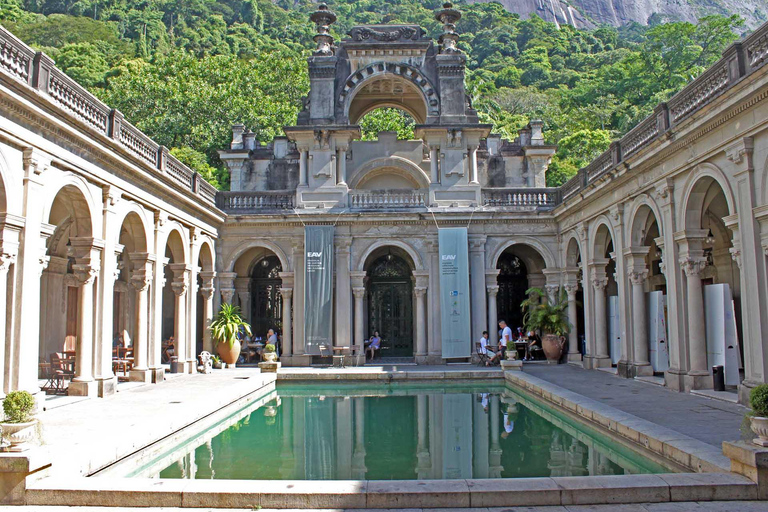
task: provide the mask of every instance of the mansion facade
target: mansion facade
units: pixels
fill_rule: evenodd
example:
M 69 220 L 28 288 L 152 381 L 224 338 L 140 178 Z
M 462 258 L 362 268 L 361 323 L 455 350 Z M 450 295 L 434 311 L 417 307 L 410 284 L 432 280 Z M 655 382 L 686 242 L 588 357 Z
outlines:
M 220 193 L 124 119 L 58 70 L 45 54 L 34 51 L 0 28 L 0 288 L 6 299 L 0 311 L 0 364 L 4 393 L 15 389 L 40 390 L 40 370 L 54 353 L 72 352 L 75 360 L 69 394 L 106 396 L 116 389 L 111 353 L 116 334 L 130 341 L 135 358 L 130 380 L 161 383 L 164 371 L 163 342 L 173 336 L 183 371 L 195 372 L 197 353 L 214 349 L 206 326 L 222 301 L 239 305 L 259 337 L 272 327 L 280 333 L 283 365 L 310 366 L 319 355 L 305 322 L 316 302 L 309 277 L 309 228 L 333 227 L 328 284 L 331 308 L 322 321 L 334 346 L 361 346 L 374 330 L 381 331 L 385 356 L 434 365 L 454 359 L 446 350 L 441 288 L 440 230 L 459 227 L 466 231 L 467 317 L 473 342 L 503 319 L 514 329 L 522 324 L 521 304 L 529 287 L 544 287 L 551 300 L 565 293 L 571 324 L 568 359 L 587 368 L 615 367 L 621 377 L 663 376 L 667 388 L 683 391 L 712 387 L 711 366 L 725 365 L 726 383 L 738 387 L 743 401 L 750 388 L 768 380 L 768 70 L 768 25 L 727 49 L 720 60 L 560 188 L 546 188 L 546 169 L 556 147 L 545 145 L 540 121 L 532 121 L 514 141 L 502 140 L 480 121 L 464 88 L 465 56 L 457 49 L 459 13 L 448 4 L 436 14 L 445 31 L 436 43 L 412 25 L 358 26 L 337 43 L 328 31 L 336 16 L 322 4 L 314 14 L 317 48 L 308 61 L 311 88 L 295 126 L 285 127 L 285 135 L 263 146 L 245 126 L 235 125 L 231 145 L 219 153 L 231 173 L 231 191 Z M 414 117 L 416 140 L 398 140 L 394 133 L 382 132 L 375 141 L 362 141 L 359 120 L 374 109 L 399 108 Z

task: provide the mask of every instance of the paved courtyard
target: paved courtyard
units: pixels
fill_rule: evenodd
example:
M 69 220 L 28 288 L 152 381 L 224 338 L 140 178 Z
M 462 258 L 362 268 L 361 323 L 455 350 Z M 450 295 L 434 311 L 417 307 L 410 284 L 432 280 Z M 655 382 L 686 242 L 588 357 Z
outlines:
M 679 393 L 662 387 L 631 379 L 626 379 L 604 372 L 586 370 L 570 365 L 525 364 L 524 372 L 620 410 L 668 428 L 719 448 L 723 441 L 740 439 L 740 429 L 744 416 L 748 409 L 740 405 L 730 403 L 685 393 Z

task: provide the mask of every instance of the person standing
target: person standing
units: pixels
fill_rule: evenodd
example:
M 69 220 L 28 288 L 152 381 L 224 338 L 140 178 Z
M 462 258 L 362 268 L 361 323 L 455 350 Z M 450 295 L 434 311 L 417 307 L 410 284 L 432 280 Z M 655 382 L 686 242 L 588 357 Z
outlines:
M 503 358 L 506 356 L 506 352 L 508 343 L 512 341 L 512 331 L 510 327 L 506 324 L 505 320 L 499 320 L 499 326 L 501 330 L 501 334 L 499 344 L 500 357 Z

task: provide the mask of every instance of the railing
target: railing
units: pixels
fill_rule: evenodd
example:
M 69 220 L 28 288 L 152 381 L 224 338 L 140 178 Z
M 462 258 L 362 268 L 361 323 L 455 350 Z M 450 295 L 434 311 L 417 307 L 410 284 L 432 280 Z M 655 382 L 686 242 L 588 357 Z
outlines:
M 0 26 L 0 80 L 11 76 L 17 83 L 21 82 L 41 95 L 46 97 L 66 114 L 87 125 L 90 130 L 111 139 L 136 159 L 149 172 L 166 176 L 173 185 L 182 189 L 186 192 L 195 194 L 209 204 L 215 203 L 215 189 L 201 179 L 199 184 L 195 183 L 193 171 L 167 153 L 166 149 L 160 146 L 150 138 L 125 120 L 120 112 L 110 108 L 56 67 L 51 59 L 42 52 L 36 52 L 29 47 L 4 28 Z
M 657 137 L 659 132 L 658 121 L 655 115 L 647 118 L 640 123 L 631 130 L 622 138 L 621 146 L 623 159 L 633 154 Z
M 672 125 L 678 123 L 710 102 L 729 87 L 728 61 L 722 59 L 670 99 L 668 103 Z
M 613 159 L 610 150 L 603 153 L 583 169 L 587 177 L 587 181 L 591 182 L 603 175 L 613 166 Z
M 561 187 L 561 198 L 566 199 L 580 190 L 583 176 L 583 172 L 579 172 L 565 183 Z
M 742 45 L 745 49 L 746 55 L 746 64 L 750 73 L 762 67 L 768 60 L 768 32 L 762 27 L 748 37 L 744 41 Z
M 295 192 L 291 191 L 257 191 L 255 192 L 218 192 L 216 196 L 216 202 L 218 207 L 228 213 L 245 213 L 256 212 L 264 210 L 289 210 L 294 208 Z
M 427 192 L 416 190 L 372 190 L 370 191 L 350 191 L 349 196 L 349 207 L 355 209 L 421 208 L 426 207 Z
M 486 206 L 505 207 L 544 208 L 551 208 L 560 203 L 560 188 L 511 188 L 509 189 L 485 189 L 482 191 L 483 199 L 483 204 Z

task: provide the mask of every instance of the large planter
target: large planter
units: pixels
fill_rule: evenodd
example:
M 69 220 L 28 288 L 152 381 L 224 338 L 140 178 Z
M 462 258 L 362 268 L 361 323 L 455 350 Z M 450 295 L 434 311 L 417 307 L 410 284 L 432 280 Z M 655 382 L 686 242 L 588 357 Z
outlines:
M 768 417 L 762 417 L 754 416 L 750 418 L 751 429 L 754 433 L 758 435 L 758 438 L 754 439 L 753 443 L 763 447 L 768 447 Z
M 1 423 L 0 428 L 2 428 L 2 438 L 10 443 L 8 451 L 16 452 L 23 451 L 29 448 L 28 443 L 36 438 L 37 431 L 37 420 L 21 423 Z
M 548 362 L 558 362 L 562 354 L 563 348 L 557 335 L 551 334 L 545 334 L 542 338 L 542 348 L 547 358 Z
M 232 345 L 226 342 L 220 342 L 217 346 L 217 351 L 222 361 L 228 365 L 235 365 L 239 357 L 241 349 L 241 345 L 239 341 L 235 341 Z

